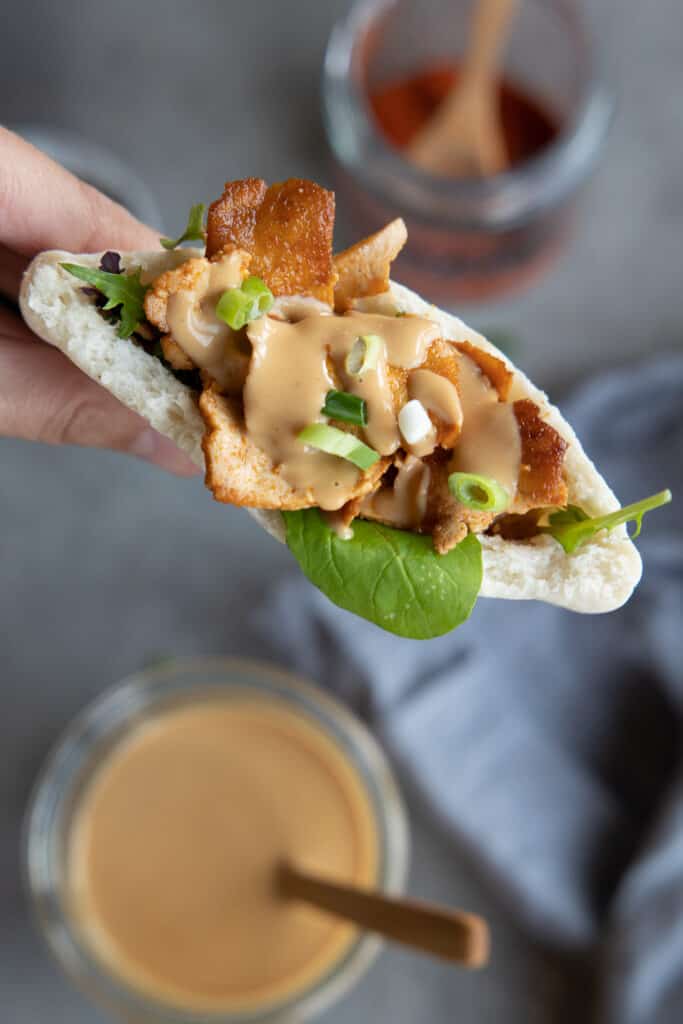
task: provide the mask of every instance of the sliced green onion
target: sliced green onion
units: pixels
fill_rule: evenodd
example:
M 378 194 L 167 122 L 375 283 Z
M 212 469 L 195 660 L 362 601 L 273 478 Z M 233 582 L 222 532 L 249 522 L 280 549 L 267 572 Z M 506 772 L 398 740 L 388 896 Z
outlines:
M 268 312 L 273 303 L 273 295 L 262 280 L 254 275 L 245 280 L 239 288 L 228 289 L 223 293 L 216 306 L 216 315 L 223 320 L 234 330 L 239 330 L 252 320 Z
M 252 300 L 239 289 L 235 288 L 224 292 L 218 302 L 216 308 L 216 316 L 223 320 L 234 330 L 239 330 L 248 322 L 252 304 Z
M 313 423 L 303 429 L 299 434 L 298 439 L 308 445 L 321 451 L 346 459 L 362 470 L 368 470 L 380 457 L 378 453 L 351 434 L 326 424 L 318 423 Z
M 463 505 L 471 509 L 498 513 L 503 511 L 508 507 L 510 499 L 506 490 L 492 478 L 477 474 L 458 472 L 453 472 L 448 479 L 448 484 L 451 494 Z
M 364 399 L 352 394 L 331 389 L 326 396 L 325 403 L 322 409 L 322 413 L 330 418 L 351 423 L 363 427 L 367 426 L 367 407 Z
M 353 376 L 359 376 L 368 371 L 376 368 L 384 342 L 380 336 L 373 334 L 358 337 L 346 357 L 345 366 L 346 372 Z
M 258 306 L 258 311 L 261 315 L 267 313 L 273 305 L 274 299 L 272 293 L 260 277 L 253 275 L 245 280 L 241 286 L 242 292 L 254 299 Z

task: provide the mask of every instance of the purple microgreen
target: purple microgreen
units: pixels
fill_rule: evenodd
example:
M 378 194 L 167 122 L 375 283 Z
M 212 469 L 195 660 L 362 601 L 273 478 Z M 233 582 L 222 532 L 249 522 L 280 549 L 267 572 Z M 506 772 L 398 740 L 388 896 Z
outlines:
M 99 269 L 102 271 L 114 274 L 120 274 L 122 271 L 120 264 L 121 257 L 119 253 L 114 251 L 107 251 L 101 257 Z

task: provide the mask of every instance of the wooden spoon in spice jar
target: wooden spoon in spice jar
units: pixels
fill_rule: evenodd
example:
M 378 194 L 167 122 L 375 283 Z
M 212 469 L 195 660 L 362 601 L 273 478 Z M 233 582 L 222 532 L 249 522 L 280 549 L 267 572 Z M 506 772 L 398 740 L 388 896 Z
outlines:
M 477 915 L 458 910 L 387 896 L 382 893 L 332 881 L 304 871 L 286 862 L 278 864 L 276 875 L 277 892 L 285 899 L 305 902 L 319 909 L 352 922 L 366 930 L 377 933 L 388 939 L 469 968 L 477 968 L 487 964 L 489 953 L 489 933 L 486 921 Z
M 458 178 L 491 176 L 505 170 L 509 162 L 504 140 L 498 101 L 498 69 L 500 56 L 508 37 L 512 19 L 518 5 L 518 0 L 476 0 L 471 23 L 468 45 L 458 83 L 451 90 L 427 123 L 412 140 L 406 150 L 406 156 L 425 171 L 438 176 Z

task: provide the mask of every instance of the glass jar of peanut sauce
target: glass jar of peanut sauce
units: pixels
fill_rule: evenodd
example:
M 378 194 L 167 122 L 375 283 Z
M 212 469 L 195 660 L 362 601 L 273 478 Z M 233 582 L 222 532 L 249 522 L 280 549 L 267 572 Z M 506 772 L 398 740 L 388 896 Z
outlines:
M 25 825 L 25 874 L 31 902 L 42 935 L 66 974 L 83 992 L 123 1021 L 139 1024 L 269 1024 L 310 1020 L 344 995 L 368 970 L 382 943 L 336 918 L 278 896 L 274 870 L 279 856 L 315 872 L 392 892 L 402 891 L 408 866 L 408 825 L 393 774 L 376 741 L 351 713 L 316 687 L 270 665 L 219 657 L 169 662 L 129 678 L 98 698 L 69 726 L 49 758 L 36 785 Z

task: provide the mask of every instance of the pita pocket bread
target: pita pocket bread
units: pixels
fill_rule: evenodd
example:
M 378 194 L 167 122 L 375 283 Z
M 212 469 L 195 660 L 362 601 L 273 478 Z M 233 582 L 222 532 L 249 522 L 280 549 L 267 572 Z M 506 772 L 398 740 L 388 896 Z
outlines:
M 27 325 L 207 470 L 207 482 L 218 499 L 244 506 L 267 532 L 290 545 L 307 575 L 339 604 L 403 636 L 437 636 L 466 618 L 477 596 L 547 602 L 582 613 L 607 612 L 624 604 L 641 578 L 641 559 L 622 522 L 589 531 L 569 554 L 549 524 L 558 511 L 578 522 L 616 512 L 621 506 L 559 411 L 501 351 L 465 324 L 389 278 L 389 266 L 406 238 L 401 221 L 332 258 L 330 201 L 315 192 L 312 217 L 309 197 L 294 190 L 308 216 L 306 232 L 279 193 L 258 179 L 247 179 L 248 184 L 231 182 L 209 213 L 207 248 L 120 254 L 120 273 L 140 272 L 145 311 L 139 333 L 120 338 L 121 321 L 107 318 L 93 288 L 64 267 L 64 263 L 97 271 L 104 255 L 45 252 L 34 258 L 24 277 L 19 303 Z M 383 329 L 389 395 L 399 424 L 414 393 L 460 398 L 460 422 L 445 423 L 444 406 L 416 401 L 430 416 L 434 444 L 426 456 L 399 431 L 401 445 L 380 452 L 371 447 L 379 432 L 329 416 L 315 417 L 326 445 L 341 435 L 353 458 L 375 458 L 368 469 L 302 443 L 295 460 L 290 437 L 283 464 L 275 458 L 279 449 L 262 441 L 273 426 L 262 406 L 264 368 L 277 357 L 282 386 L 271 391 L 284 409 L 290 363 L 317 367 L 317 339 L 323 338 L 326 366 L 349 408 L 360 409 L 360 374 L 351 375 L 349 324 L 361 334 L 369 323 Z M 465 425 L 481 412 L 465 395 L 464 370 L 502 422 L 518 424 L 521 452 L 515 497 L 507 507 L 492 512 L 464 506 L 453 495 L 452 467 L 469 465 L 457 445 L 467 447 Z M 217 337 L 214 295 L 230 294 L 227 332 L 213 365 L 186 330 L 202 312 Z M 338 465 L 344 504 L 320 517 L 314 508 L 330 479 L 301 480 L 308 454 L 319 456 L 316 467 Z M 408 494 L 409 474 L 431 481 L 422 494 L 422 520 L 409 528 L 396 520 L 398 480 Z M 398 366 L 390 360 L 402 358 L 421 330 L 423 350 L 418 366 Z M 450 619 L 437 609 L 458 605 Z M 361 357 L 369 361 L 370 346 L 363 341 Z M 370 389 L 370 410 L 378 395 Z

